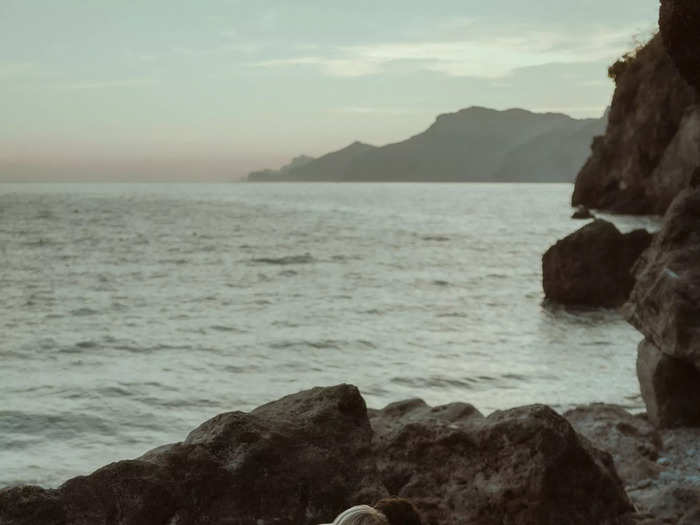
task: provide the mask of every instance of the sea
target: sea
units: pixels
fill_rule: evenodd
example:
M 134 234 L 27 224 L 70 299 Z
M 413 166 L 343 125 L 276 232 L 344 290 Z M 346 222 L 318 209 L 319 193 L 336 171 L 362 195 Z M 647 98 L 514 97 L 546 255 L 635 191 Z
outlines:
M 547 403 L 561 412 L 572 406 L 597 401 L 620 404 L 634 410 L 643 409 L 635 373 L 636 346 L 642 337 L 613 310 L 569 310 L 544 303 L 541 281 L 541 256 L 551 244 L 584 224 L 570 219 L 570 184 L 0 184 L 0 487 L 35 483 L 49 488 L 115 460 L 137 457 L 155 446 L 183 440 L 191 429 L 220 412 L 250 409 L 285 395 L 318 385 L 357 384 L 369 406 L 379 408 L 398 400 L 419 396 L 432 405 L 458 401 L 471 403 L 484 413 L 532 403 Z M 621 230 L 659 227 L 654 218 L 611 217 Z

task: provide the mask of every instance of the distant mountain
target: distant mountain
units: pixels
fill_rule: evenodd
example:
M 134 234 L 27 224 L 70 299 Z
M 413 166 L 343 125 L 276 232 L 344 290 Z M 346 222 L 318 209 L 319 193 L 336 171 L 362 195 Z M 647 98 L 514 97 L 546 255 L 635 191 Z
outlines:
M 482 182 L 571 182 L 588 156 L 593 137 L 604 132 L 605 118 L 577 120 L 563 114 L 551 113 L 540 114 L 520 109 L 501 111 L 478 107 L 472 107 L 455 113 L 440 115 L 426 131 L 401 142 L 380 147 L 375 147 L 357 142 L 341 150 L 292 168 L 273 171 L 254 172 L 249 177 L 250 181 L 351 181 Z
M 493 180 L 503 182 L 512 181 L 549 182 L 574 182 L 576 175 L 591 153 L 591 145 L 593 137 L 601 135 L 605 133 L 607 122 L 606 118 L 598 119 L 573 120 L 547 133 L 540 135 L 508 152 L 498 170 L 494 173 Z
M 299 157 L 278 171 L 268 170 L 253 172 L 248 176 L 248 180 L 252 182 L 312 181 L 341 181 L 345 172 L 356 158 L 361 157 L 377 147 L 359 142 L 354 143 L 338 151 L 327 154 L 317 159 L 309 157 Z M 298 162 L 302 158 L 306 161 Z

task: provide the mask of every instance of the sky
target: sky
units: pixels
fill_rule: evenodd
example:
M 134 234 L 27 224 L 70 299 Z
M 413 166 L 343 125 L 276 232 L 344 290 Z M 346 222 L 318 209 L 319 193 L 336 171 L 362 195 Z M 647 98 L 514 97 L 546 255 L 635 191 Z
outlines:
M 530 110 L 563 112 L 576 117 L 599 117 L 610 102 L 614 84 L 606 77 L 607 67 L 618 57 L 648 38 L 657 26 L 658 0 L 348 0 L 0 0 L 0 180 L 63 180 L 236 179 L 253 169 L 278 167 L 299 154 L 320 155 L 359 140 L 378 145 L 402 140 L 427 128 L 438 114 L 476 105 L 500 109 L 522 107 Z

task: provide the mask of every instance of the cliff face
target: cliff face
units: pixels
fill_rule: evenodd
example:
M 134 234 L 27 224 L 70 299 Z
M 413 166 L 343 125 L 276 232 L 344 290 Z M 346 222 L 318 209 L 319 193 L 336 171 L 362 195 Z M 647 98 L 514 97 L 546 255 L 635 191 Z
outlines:
M 695 0 L 661 0 L 661 6 L 659 20 L 659 24 L 664 43 L 676 66 L 686 80 L 696 88 L 700 90 L 700 57 L 697 51 L 697 47 L 700 43 L 700 32 L 698 28 L 700 24 L 700 4 Z
M 626 56 L 610 68 L 610 74 L 616 83 L 606 134 L 594 140 L 591 156 L 577 177 L 572 202 L 574 206 L 582 204 L 590 208 L 603 209 L 619 213 L 642 214 L 659 214 L 664 212 L 674 197 L 689 184 L 695 166 L 700 165 L 700 151 L 694 151 L 690 148 L 682 148 L 687 158 L 672 160 L 667 154 L 669 145 L 693 143 L 693 137 L 688 137 L 700 123 L 700 113 L 691 107 L 699 100 L 694 91 L 680 75 L 667 53 L 658 34 L 634 56 Z

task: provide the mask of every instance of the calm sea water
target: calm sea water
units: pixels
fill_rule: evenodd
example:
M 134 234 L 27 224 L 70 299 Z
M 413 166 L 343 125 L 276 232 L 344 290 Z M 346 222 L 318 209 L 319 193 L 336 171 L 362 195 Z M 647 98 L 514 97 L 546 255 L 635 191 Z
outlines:
M 0 185 L 0 486 L 33 482 L 50 486 L 118 459 L 135 457 L 158 445 L 180 440 L 199 423 L 222 411 L 244 410 L 307 387 L 348 382 L 359 386 L 371 407 L 418 395 L 432 404 L 466 400 L 485 412 L 535 402 L 545 402 L 560 410 L 574 404 L 603 400 L 641 409 L 634 369 L 635 348 L 640 336 L 613 311 L 567 312 L 542 306 L 540 256 L 554 241 L 582 225 L 569 219 L 571 185 L 292 184 L 288 185 L 227 184 Z M 623 219 L 622 230 L 641 225 L 639 220 Z

